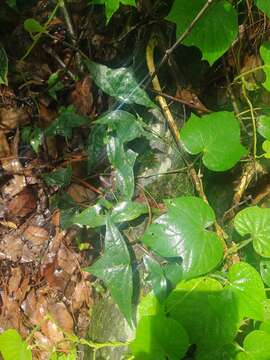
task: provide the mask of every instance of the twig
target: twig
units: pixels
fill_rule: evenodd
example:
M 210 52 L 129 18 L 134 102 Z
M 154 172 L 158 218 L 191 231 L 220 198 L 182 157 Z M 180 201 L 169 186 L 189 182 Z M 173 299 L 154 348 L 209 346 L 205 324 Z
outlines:
M 76 43 L 76 39 L 77 37 L 75 32 L 74 29 L 71 18 L 68 11 L 65 0 L 62 0 L 61 6 L 60 8 L 66 23 L 68 31 L 70 35 L 72 43 L 75 47 L 77 45 Z M 83 66 L 83 64 L 80 52 L 76 52 L 75 56 L 78 68 L 80 69 L 78 70 L 82 70 Z
M 214 0 L 207 0 L 203 7 L 202 8 L 191 22 L 187 28 L 182 34 L 179 38 L 170 48 L 165 51 L 165 54 L 161 60 L 156 68 L 155 73 L 151 74 L 151 78 L 149 79 L 149 83 L 151 82 L 164 63 L 167 62 L 170 56 L 174 51 L 190 33 L 194 27 L 198 22 L 201 19 L 212 4 Z
M 175 121 L 167 104 L 166 99 L 162 96 L 158 94 L 157 99 L 162 109 L 172 135 L 178 149 L 181 151 L 180 134 Z M 204 191 L 202 182 L 195 169 L 185 158 L 183 158 L 193 182 L 197 192 L 202 199 L 208 204 L 209 203 Z M 157 43 L 157 38 L 152 37 L 149 41 L 146 51 L 146 57 L 148 69 L 150 74 L 157 74 L 156 73 L 154 61 L 154 50 Z M 227 246 L 225 240 L 228 236 L 226 234 L 216 221 L 215 226 L 217 234 L 221 239 L 223 243 L 224 250 L 226 253 Z M 155 91 L 162 92 L 161 87 L 157 76 L 154 75 L 152 82 L 153 87 Z

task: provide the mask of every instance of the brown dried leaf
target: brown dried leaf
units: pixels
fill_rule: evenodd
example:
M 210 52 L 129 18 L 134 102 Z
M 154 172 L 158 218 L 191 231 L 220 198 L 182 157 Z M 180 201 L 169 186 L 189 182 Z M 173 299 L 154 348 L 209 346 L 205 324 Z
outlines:
M 56 323 L 64 332 L 71 333 L 73 332 L 74 323 L 72 317 L 68 311 L 65 304 L 62 302 L 57 302 L 59 303 L 51 304 L 49 307 L 49 312 L 52 317 L 55 321 Z
M 94 199 L 95 200 L 97 196 L 97 194 L 90 190 L 90 189 L 78 184 L 72 183 L 69 187 L 67 191 L 69 195 L 73 198 L 73 200 L 79 204 L 84 203 L 90 204 Z
M 3 158 L 8 157 L 10 154 L 10 148 L 5 134 L 1 129 L 0 132 L 0 158 L 3 163 Z
M 93 99 L 92 88 L 92 81 L 89 76 L 87 76 L 82 80 L 80 80 L 75 83 L 75 88 L 72 92 L 70 96 L 69 102 L 73 104 L 75 108 L 77 113 L 83 116 L 88 116 L 93 117 L 95 111 Z
M 18 216 L 23 217 L 27 215 L 33 211 L 36 207 L 36 203 L 35 198 L 32 192 L 27 188 L 26 188 L 22 191 L 9 202 L 8 206 L 9 216 Z
M 11 198 L 18 194 L 25 188 L 27 184 L 26 181 L 25 176 L 21 175 L 14 175 L 14 176 L 2 189 L 2 193 L 3 197 L 10 198 Z
M 66 248 L 67 247 L 63 244 L 62 244 L 59 250 L 57 260 L 58 266 L 61 268 L 70 275 L 74 273 L 74 272 L 78 266 L 78 258 L 77 254 Z
M 48 240 L 49 236 L 48 232 L 47 230 L 43 228 L 38 226 L 31 225 L 26 228 L 26 229 L 23 233 L 24 238 L 28 241 L 32 243 L 33 246 L 40 246 L 42 245 Z
M 30 118 L 28 113 L 22 108 L 15 108 L 17 107 L 9 109 L 3 108 L 0 109 L 0 126 L 5 129 L 11 130 L 17 128 L 17 127 L 25 124 L 30 121 Z

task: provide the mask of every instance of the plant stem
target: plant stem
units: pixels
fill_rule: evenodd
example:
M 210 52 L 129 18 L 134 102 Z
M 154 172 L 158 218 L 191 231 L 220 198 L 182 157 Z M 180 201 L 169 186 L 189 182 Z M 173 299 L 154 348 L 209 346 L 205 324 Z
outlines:
M 241 249 L 248 245 L 248 244 L 252 242 L 253 239 L 251 238 L 248 239 L 243 241 L 238 244 L 233 245 L 232 247 L 227 250 L 225 257 L 228 257 L 226 256 L 234 254 L 236 253 Z

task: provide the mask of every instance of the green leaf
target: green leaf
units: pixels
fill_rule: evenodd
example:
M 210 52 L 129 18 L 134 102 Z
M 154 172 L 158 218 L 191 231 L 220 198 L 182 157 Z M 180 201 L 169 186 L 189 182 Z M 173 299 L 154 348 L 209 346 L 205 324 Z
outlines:
M 87 164 L 88 172 L 89 173 L 99 166 L 101 161 L 104 156 L 105 150 L 104 138 L 106 134 L 106 126 L 98 124 L 92 129 L 92 130 L 89 135 L 87 143 L 88 143 L 87 148 L 88 160 Z
M 183 276 L 183 271 L 182 267 L 178 262 L 174 261 L 170 261 L 162 267 L 166 278 L 169 281 L 170 289 L 171 290 L 182 280 Z
M 17 11 L 18 11 L 17 4 L 17 0 L 6 0 L 5 3 L 11 8 Z
M 207 60 L 211 65 L 229 49 L 232 43 L 236 39 L 238 32 L 238 28 L 237 13 L 231 4 L 226 1 L 222 0 L 216 2 L 211 6 L 194 27 L 183 42 L 183 44 L 190 46 L 197 46 L 202 51 L 203 59 Z M 175 23 L 177 38 L 187 29 L 192 21 L 203 7 L 207 0 L 195 0 L 191 1 L 187 0 L 175 0 L 167 19 Z
M 260 208 L 255 206 L 253 207 L 245 208 L 238 213 L 235 218 L 234 223 L 235 228 L 239 234 L 243 236 L 247 235 L 251 236 L 253 242 L 253 246 L 256 252 L 261 256 L 266 257 L 270 257 L 270 208 Z
M 269 287 L 270 287 L 270 260 L 265 260 L 267 259 L 260 261 L 260 273 L 263 280 L 265 284 Z
M 126 111 L 120 110 L 116 110 L 107 113 L 96 120 L 95 123 L 102 125 L 107 125 L 111 133 L 115 132 L 120 140 L 124 144 L 144 135 L 145 135 L 145 132 L 141 125 L 137 119 L 134 115 Z
M 29 18 L 24 21 L 24 29 L 30 33 L 40 33 L 44 32 L 45 28 L 36 20 L 32 18 Z
M 61 188 L 64 187 L 68 186 L 70 184 L 72 173 L 72 168 L 70 163 L 66 169 L 59 169 L 52 171 L 54 172 L 42 174 L 42 177 L 48 186 L 57 186 Z
M 134 356 L 135 356 L 136 360 L 162 360 L 166 359 L 171 360 L 178 360 L 182 358 L 187 350 L 189 342 L 187 334 L 184 328 L 175 320 L 167 318 L 164 316 L 148 316 L 142 318 L 139 322 L 137 327 L 135 340 L 131 343 L 130 347 Z
M 268 0 L 255 0 L 256 6 L 262 11 L 269 17 L 270 17 L 270 4 Z
M 159 255 L 167 258 L 174 257 L 182 257 L 183 277 L 186 278 L 192 277 L 207 273 L 216 267 L 222 258 L 223 252 L 221 241 L 215 233 L 207 230 L 215 221 L 215 216 L 213 211 L 209 205 L 199 198 L 193 197 L 179 197 L 181 198 L 172 199 L 165 202 L 168 209 L 168 213 L 161 216 L 154 221 L 148 228 L 141 240 L 144 244 L 148 246 Z
M 131 261 L 130 255 L 125 241 L 116 226 L 112 223 L 110 218 L 108 216 L 106 225 L 105 248 L 102 257 L 95 262 L 92 266 L 85 269 L 88 272 L 104 281 L 105 285 L 109 290 L 112 297 L 130 325 L 133 323 L 132 316 L 132 305 L 133 285 Z
M 262 149 L 266 152 L 263 154 L 265 158 L 270 158 L 270 142 L 269 140 L 265 140 L 262 145 Z
M 26 342 L 22 340 L 21 336 L 19 335 L 17 331 L 13 329 L 9 329 L 4 332 L 0 335 L 0 352 L 2 355 L 4 360 L 32 360 L 32 355 L 30 350 Z
M 248 318 L 258 320 L 263 320 L 264 317 L 263 310 L 264 301 L 266 298 L 264 287 L 264 285 L 258 272 L 250 265 L 244 262 L 240 262 L 235 264 L 230 267 L 228 275 L 228 279 L 230 283 L 225 288 L 234 296 L 238 311 L 240 316 L 244 318 Z
M 244 352 L 238 354 L 236 358 L 236 360 L 269 360 L 270 358 L 270 334 L 260 330 L 255 330 L 248 334 L 244 340 L 243 346 L 244 350 Z
M 265 73 L 266 79 L 263 84 L 263 85 L 266 89 L 266 90 L 270 91 L 270 42 L 265 42 L 261 45 L 260 50 L 260 54 L 264 62 L 264 65 L 263 69 Z
M 138 321 L 144 317 L 149 316 L 153 316 L 158 314 L 162 314 L 165 315 L 164 309 L 163 307 L 157 299 L 157 297 L 151 292 L 145 296 L 141 299 L 139 304 L 137 308 L 137 317 Z
M 234 166 L 246 152 L 244 147 L 240 144 L 240 127 L 238 122 L 233 113 L 227 112 L 216 112 L 200 118 L 193 114 L 181 131 L 181 138 L 184 148 L 191 154 L 196 155 L 202 152 L 203 154 L 203 164 L 209 169 L 215 171 L 223 171 L 228 170 Z
M 136 202 L 124 201 L 119 203 L 113 208 L 110 216 L 113 223 L 120 223 L 133 220 L 144 214 L 148 213 L 148 209 L 146 205 Z M 84 210 L 73 218 L 73 223 L 79 225 L 84 225 L 92 228 L 100 226 L 105 225 L 106 221 L 106 215 L 102 211 L 102 206 L 98 204 L 90 207 Z
M 138 154 L 129 149 L 126 152 L 121 141 L 118 137 L 111 137 L 108 142 L 107 147 L 107 151 L 108 157 L 112 166 L 116 168 L 115 178 L 117 190 L 121 193 L 123 197 L 129 200 L 131 199 L 134 193 L 134 177 L 133 168 Z
M 104 65 L 98 64 L 91 61 L 87 61 L 86 65 L 95 83 L 99 87 L 107 94 L 114 97 L 122 103 L 134 103 L 148 107 L 155 108 L 156 106 L 150 99 L 145 91 L 139 87 L 131 68 L 124 68 L 112 69 Z
M 69 138 L 72 136 L 72 129 L 84 125 L 89 125 L 90 123 L 88 118 L 77 114 L 76 115 L 74 107 L 71 105 L 66 108 L 61 108 L 60 113 L 56 119 L 52 122 L 45 132 L 46 136 L 60 135 Z
M 136 6 L 136 1 L 134 0 L 89 0 L 90 4 L 106 5 L 105 6 L 105 10 L 107 22 L 108 23 L 110 19 L 113 15 L 118 9 L 120 4 L 120 1 L 123 5 L 127 5 Z
M 258 120 L 257 127 L 259 134 L 263 136 L 265 139 L 270 140 L 270 116 L 265 115 L 261 115 Z
M 48 89 L 49 94 L 53 99 L 57 101 L 57 92 L 63 89 L 64 86 L 60 80 L 59 75 L 59 71 L 56 71 L 50 75 L 48 80 L 49 90 Z
M 40 145 L 42 144 L 42 139 L 43 133 L 41 129 L 37 127 L 36 126 L 31 134 L 30 143 L 32 147 L 36 154 L 38 154 Z
M 200 353 L 206 351 L 210 352 L 224 346 L 224 345 L 232 342 L 237 332 L 239 320 L 236 305 L 233 300 L 218 281 L 210 278 L 203 277 L 203 278 L 194 279 L 187 281 L 182 281 L 168 297 L 165 303 L 165 308 L 169 317 L 175 319 L 184 326 L 189 336 L 191 344 L 197 344 L 198 359 Z
M 155 295 L 159 300 L 161 302 L 166 299 L 167 293 L 167 281 L 162 268 L 160 264 L 154 259 L 151 257 L 147 255 L 145 255 L 143 259 L 144 263 L 149 275 L 148 274 L 148 279 L 150 280 Z
M 3 46 L 1 44 L 0 46 L 0 84 L 8 85 L 8 81 L 7 77 L 8 71 L 8 58 L 5 50 Z

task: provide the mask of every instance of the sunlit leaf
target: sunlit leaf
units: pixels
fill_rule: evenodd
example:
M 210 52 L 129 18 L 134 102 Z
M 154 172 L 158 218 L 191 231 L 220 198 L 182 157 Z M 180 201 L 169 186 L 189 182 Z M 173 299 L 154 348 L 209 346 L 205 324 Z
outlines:
M 258 120 L 258 124 L 257 126 L 259 134 L 263 136 L 266 139 L 270 140 L 270 116 L 265 115 L 261 115 Z
M 255 0 L 255 2 L 258 8 L 262 11 L 270 18 L 270 4 L 268 0 Z
M 259 330 L 255 330 L 250 333 L 245 337 L 243 345 L 244 351 L 245 352 L 241 352 L 237 355 L 236 360 L 269 360 L 270 358 L 270 334 L 264 331 Z
M 7 77 L 8 71 L 8 58 L 5 50 L 3 46 L 0 45 L 0 84 L 8 85 L 8 81 Z
M 133 220 L 144 214 L 148 213 L 148 209 L 146 205 L 136 202 L 126 201 L 122 201 L 124 202 L 120 202 L 112 209 L 110 217 L 112 222 L 116 223 L 120 223 Z M 73 218 L 73 223 L 79 225 L 84 225 L 92 228 L 100 226 L 105 225 L 106 221 L 106 216 L 104 213 L 100 204 L 95 205 L 90 207 L 84 210 Z
M 31 351 L 28 347 L 27 342 L 23 341 L 21 337 L 16 330 L 12 329 L 10 329 L 3 332 L 0 336 L 0 352 L 3 357 L 4 360 L 32 360 L 32 356 Z
M 183 42 L 185 45 L 192 46 L 197 46 L 202 51 L 203 59 L 207 60 L 211 65 L 228 50 L 232 43 L 237 38 L 238 30 L 237 13 L 231 4 L 226 1 L 222 0 L 213 3 L 211 6 L 194 27 L 190 33 Z M 180 0 L 175 0 L 167 19 L 175 23 L 177 38 L 187 29 L 192 21 L 203 7 L 207 0 Z
M 122 103 L 134 103 L 148 107 L 152 108 L 157 107 L 150 99 L 145 91 L 141 89 L 135 77 L 131 68 L 123 68 L 112 69 L 104 65 L 95 63 L 96 62 L 88 61 L 87 60 L 86 65 L 95 83 L 99 87 L 107 94 L 114 97 Z
M 270 42 L 265 42 L 261 45 L 260 50 L 260 54 L 264 62 L 264 68 L 263 68 L 265 73 L 266 79 L 263 84 L 263 85 L 266 89 L 266 90 L 270 91 Z M 269 11 L 270 13 L 270 9 L 269 7 Z
M 221 259 L 223 251 L 221 241 L 214 232 L 206 229 L 211 226 L 215 220 L 215 216 L 213 211 L 209 205 L 199 198 L 193 197 L 179 197 L 181 198 L 171 199 L 165 202 L 168 209 L 168 213 L 161 216 L 154 221 L 148 228 L 141 240 L 144 244 L 148 246 L 159 255 L 167 258 L 174 257 L 178 257 L 182 258 L 183 274 L 184 278 L 192 277 L 207 273 L 217 266 Z
M 90 4 L 105 5 L 105 9 L 107 22 L 108 23 L 110 19 L 113 15 L 118 9 L 120 5 L 120 3 L 124 5 L 127 5 L 136 6 L 136 0 L 89 0 L 89 2 Z
M 236 305 L 233 300 L 218 281 L 213 279 L 204 277 L 187 281 L 181 281 L 169 296 L 165 303 L 166 311 L 168 315 L 182 324 L 186 330 L 190 339 L 190 343 L 197 345 L 198 357 L 200 353 L 206 351 L 210 352 L 224 346 L 224 345 L 232 342 L 237 332 L 239 320 Z
M 90 267 L 85 270 L 104 281 L 111 294 L 112 297 L 130 325 L 133 323 L 132 316 L 132 303 L 133 285 L 131 261 L 130 255 L 126 244 L 120 232 L 108 217 L 107 220 L 105 242 L 105 247 L 103 255 Z
M 270 260 L 267 260 L 265 259 L 260 261 L 260 273 L 263 280 L 265 284 L 269 287 L 270 287 Z
M 239 313 L 241 317 L 249 318 L 257 320 L 263 320 L 263 304 L 266 297 L 263 283 L 259 274 L 252 266 L 244 262 L 240 262 L 231 266 L 229 270 L 228 277 L 230 283 L 224 288 L 231 292 L 235 299 L 236 305 Z
M 203 154 L 203 162 L 206 167 L 214 171 L 224 171 L 230 169 L 239 161 L 246 151 L 240 142 L 240 128 L 238 120 L 235 117 L 233 113 L 227 112 L 216 112 L 200 118 L 193 114 L 181 131 L 181 138 L 184 148 L 191 154 L 196 155 L 202 152 Z
M 136 337 L 130 346 L 133 354 L 137 360 L 162 360 L 166 359 L 171 360 L 179 360 L 184 356 L 189 344 L 187 333 L 180 323 L 172 319 L 170 319 L 164 316 L 148 316 L 142 318 L 139 322 L 136 331 Z
M 264 257 L 270 257 L 270 208 L 260 208 L 255 206 L 253 207 L 245 208 L 238 213 L 235 218 L 234 223 L 235 228 L 239 234 L 243 236 L 247 235 L 251 236 L 253 242 L 253 246 L 256 252 L 260 255 Z

